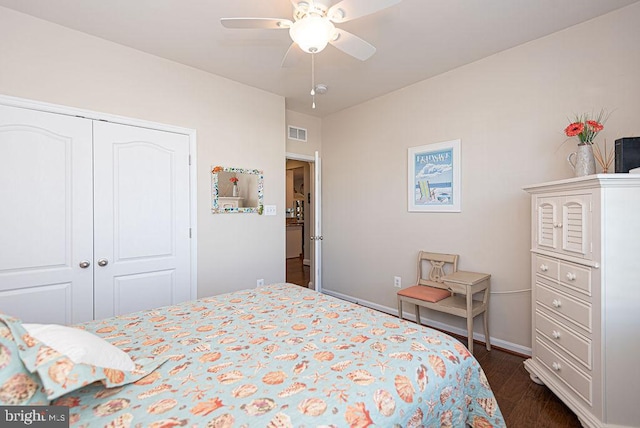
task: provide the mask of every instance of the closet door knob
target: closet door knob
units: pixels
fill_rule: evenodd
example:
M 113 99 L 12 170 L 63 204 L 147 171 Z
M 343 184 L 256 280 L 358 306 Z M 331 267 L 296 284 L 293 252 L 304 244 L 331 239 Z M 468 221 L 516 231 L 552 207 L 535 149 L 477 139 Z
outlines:
M 89 267 L 90 266 L 90 262 L 86 260 L 84 260 L 80 262 L 79 265 L 80 268 L 85 269 Z
M 100 259 L 99 259 L 97 263 L 98 263 L 99 266 L 103 267 L 107 265 L 108 264 L 108 260 L 104 258 Z

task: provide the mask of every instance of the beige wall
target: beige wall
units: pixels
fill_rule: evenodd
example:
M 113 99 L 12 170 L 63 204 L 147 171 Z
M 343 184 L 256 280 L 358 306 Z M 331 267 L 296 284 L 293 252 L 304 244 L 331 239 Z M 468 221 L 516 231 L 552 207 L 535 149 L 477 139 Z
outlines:
M 323 279 L 324 288 L 391 308 L 397 307 L 392 276 L 400 275 L 405 287 L 415 281 L 415 259 L 420 249 L 461 254 L 460 269 L 491 272 L 494 293 L 529 289 L 530 203 L 523 185 L 572 177 L 564 158 L 575 148 L 575 141 L 564 143 L 563 130 L 572 114 L 606 109 L 615 110 L 596 141 L 612 143 L 618 137 L 640 135 L 640 48 L 640 2 L 600 18 L 466 66 L 322 119 L 323 172 Z M 407 213 L 407 147 L 461 138 L 462 170 L 462 213 Z M 503 345 L 522 351 L 531 346 L 529 292 L 491 295 L 490 333 Z M 437 320 L 464 329 L 463 320 L 452 317 L 428 314 Z M 482 332 L 481 323 L 477 321 L 475 331 Z
M 188 67 L 71 30 L 0 7 L 0 94 L 20 97 L 179 126 L 197 130 L 198 295 L 203 296 L 255 286 L 257 278 L 264 278 L 266 283 L 283 281 L 285 273 L 284 248 L 284 201 L 285 105 L 281 97 Z M 254 214 L 210 214 L 210 168 L 212 164 L 263 169 L 265 177 L 265 204 L 278 205 L 278 215 L 271 217 Z
M 316 151 L 320 152 L 322 137 L 321 130 L 322 120 L 319 118 L 290 110 L 286 110 L 286 122 L 287 126 L 293 126 L 307 129 L 307 142 L 302 142 L 286 138 L 286 151 L 293 154 L 313 157 Z

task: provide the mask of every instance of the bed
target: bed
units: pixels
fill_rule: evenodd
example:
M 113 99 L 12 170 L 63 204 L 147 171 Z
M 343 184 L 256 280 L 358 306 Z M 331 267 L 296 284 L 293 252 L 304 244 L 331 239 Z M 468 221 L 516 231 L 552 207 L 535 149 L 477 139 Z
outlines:
M 269 286 L 211 297 L 167 307 L 76 325 L 102 338 L 126 352 L 135 363 L 135 369 L 129 372 L 91 366 L 87 364 L 60 365 L 60 356 L 22 331 L 18 321 L 5 316 L 4 339 L 12 332 L 23 362 L 35 381 L 44 382 L 36 388 L 53 405 L 68 406 L 71 427 L 136 427 L 167 428 L 176 426 L 195 427 L 411 427 L 504 427 L 505 423 L 485 375 L 477 361 L 458 340 L 440 332 L 291 284 L 274 284 Z M 6 386 L 0 389 L 0 399 Z

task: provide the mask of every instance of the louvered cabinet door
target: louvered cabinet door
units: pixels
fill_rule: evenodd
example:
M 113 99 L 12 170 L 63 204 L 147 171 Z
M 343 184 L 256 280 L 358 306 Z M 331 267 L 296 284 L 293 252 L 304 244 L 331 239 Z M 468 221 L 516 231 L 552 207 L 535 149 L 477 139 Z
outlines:
M 591 193 L 572 195 L 541 195 L 536 198 L 536 222 L 534 247 L 539 250 L 543 250 L 568 255 L 582 259 L 591 259 L 591 248 L 589 232 L 591 227 Z
M 558 206 L 562 199 L 555 197 L 540 197 L 537 202 L 537 234 L 535 243 L 540 247 L 553 251 L 558 249 L 558 235 L 557 231 L 560 220 L 559 221 Z
M 562 251 L 569 253 L 573 253 L 581 257 L 590 258 L 590 237 L 588 236 L 590 228 L 591 194 L 584 194 L 563 198 L 562 207 L 562 227 L 560 228 L 562 237 Z

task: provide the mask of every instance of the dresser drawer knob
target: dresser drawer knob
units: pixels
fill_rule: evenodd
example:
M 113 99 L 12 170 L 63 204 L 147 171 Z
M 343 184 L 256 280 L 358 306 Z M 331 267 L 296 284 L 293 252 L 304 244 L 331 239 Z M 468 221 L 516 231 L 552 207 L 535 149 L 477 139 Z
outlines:
M 543 264 L 540 265 L 540 270 L 544 272 L 548 271 L 548 269 L 549 269 L 547 265 Z
M 556 228 L 562 228 L 563 224 L 562 226 L 562 223 L 555 223 L 554 226 Z
M 552 364 L 552 368 L 556 371 L 560 371 L 561 369 L 561 365 L 559 363 L 555 362 L 553 363 Z
M 575 273 L 568 272 L 566 275 L 566 277 L 569 281 L 573 281 L 576 280 L 577 277 Z
M 560 332 L 554 330 L 552 333 L 553 338 L 555 339 L 559 339 L 561 335 Z
M 552 301 L 552 305 L 556 308 L 560 308 L 561 306 L 561 301 L 557 299 L 555 299 Z

